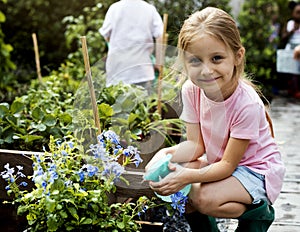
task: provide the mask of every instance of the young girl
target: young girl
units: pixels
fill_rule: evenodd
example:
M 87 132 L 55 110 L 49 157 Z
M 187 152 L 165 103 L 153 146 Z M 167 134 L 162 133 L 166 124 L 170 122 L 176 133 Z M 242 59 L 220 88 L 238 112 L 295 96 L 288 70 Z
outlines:
M 172 147 L 164 148 L 157 153 L 147 166 L 146 170 L 157 161 L 167 154 L 172 154 L 172 158 L 168 168 L 173 171 L 159 182 L 150 182 L 150 186 L 153 190 L 161 195 L 169 195 L 178 191 L 188 184 L 192 184 L 192 188 L 189 194 L 190 211 L 195 210 L 208 216 L 223 218 L 239 218 L 239 231 L 251 231 L 250 221 L 246 214 L 251 209 L 259 208 L 260 212 L 268 222 L 252 224 L 253 228 L 263 228 L 255 231 L 266 231 L 274 218 L 270 204 L 274 203 L 281 190 L 285 169 L 277 146 L 272 136 L 272 131 L 268 122 L 264 105 L 252 84 L 243 77 L 245 50 L 241 43 L 240 36 L 235 22 L 225 11 L 212 7 L 208 7 L 192 15 L 185 21 L 180 33 L 178 43 L 179 55 L 184 67 L 184 74 L 190 78 L 184 84 L 182 90 L 183 109 L 181 117 L 186 123 L 186 130 L 187 140 Z M 195 222 L 200 226 L 202 222 Z

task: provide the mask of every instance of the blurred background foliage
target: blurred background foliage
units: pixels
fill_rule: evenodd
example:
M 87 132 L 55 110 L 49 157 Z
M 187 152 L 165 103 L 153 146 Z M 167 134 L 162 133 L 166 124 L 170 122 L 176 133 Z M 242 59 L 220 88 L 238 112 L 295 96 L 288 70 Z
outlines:
M 0 101 L 12 102 L 15 96 L 19 96 L 26 92 L 32 80 L 37 78 L 32 38 L 32 32 L 37 34 L 42 72 L 43 76 L 53 75 L 80 80 L 84 77 L 84 67 L 81 49 L 80 36 L 86 36 L 88 46 L 91 65 L 99 61 L 104 61 L 107 50 L 105 42 L 98 32 L 103 22 L 107 8 L 117 0 L 87 0 L 83 1 L 71 0 L 28 0 L 24 1 L 14 0 L 0 0 L 0 80 Z M 290 14 L 287 0 L 246 0 L 239 15 L 236 19 L 241 31 L 242 40 L 247 51 L 247 72 L 251 74 L 255 80 L 262 84 L 263 89 L 266 94 L 272 94 L 272 88 L 278 84 L 277 74 L 275 70 L 276 52 L 280 37 L 269 43 L 269 38 L 272 32 L 272 15 L 277 15 L 277 20 L 282 28 Z M 166 0 L 148 0 L 155 5 L 161 15 L 165 13 L 169 14 L 167 31 L 169 35 L 168 45 L 176 46 L 178 33 L 183 22 L 191 13 L 207 6 L 216 6 L 230 12 L 229 0 L 198 0 L 188 1 L 180 0 L 176 1 Z

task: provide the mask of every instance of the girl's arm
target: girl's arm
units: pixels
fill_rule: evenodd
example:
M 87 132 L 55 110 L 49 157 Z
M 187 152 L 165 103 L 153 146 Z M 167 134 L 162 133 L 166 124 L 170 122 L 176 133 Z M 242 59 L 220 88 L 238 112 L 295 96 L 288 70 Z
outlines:
M 189 176 L 189 183 L 204 182 L 211 182 L 221 180 L 226 178 L 230 176 L 234 171 L 238 165 L 242 158 L 249 144 L 250 140 L 242 139 L 230 138 L 227 145 L 222 158 L 219 162 L 214 163 L 202 168 L 199 170 L 187 169 L 184 171 L 184 175 Z
M 186 123 L 186 129 L 187 141 L 185 141 L 177 145 L 176 146 L 176 150 L 174 150 L 172 154 L 173 156 L 171 160 L 172 162 L 181 163 L 189 162 L 194 161 L 200 157 L 204 154 L 205 150 L 203 139 L 201 133 L 200 125 L 198 124 Z
M 221 161 L 206 166 L 199 169 L 185 168 L 184 167 L 172 164 L 169 164 L 169 168 L 173 170 L 170 174 L 160 181 L 158 182 L 150 182 L 150 185 L 153 190 L 161 195 L 169 195 L 174 193 L 178 191 L 188 184 L 192 183 L 196 183 L 211 182 L 218 181 L 226 178 L 230 176 L 238 165 L 244 154 L 249 144 L 249 140 L 244 140 L 240 139 L 230 138 L 228 143 L 223 157 Z

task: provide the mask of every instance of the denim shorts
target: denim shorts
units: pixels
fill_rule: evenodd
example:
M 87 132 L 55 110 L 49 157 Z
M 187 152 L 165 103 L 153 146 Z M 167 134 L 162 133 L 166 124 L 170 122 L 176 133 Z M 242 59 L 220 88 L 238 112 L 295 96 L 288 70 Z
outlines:
M 239 180 L 244 187 L 248 192 L 252 198 L 253 199 L 252 204 L 256 204 L 260 202 L 261 200 L 265 200 L 266 202 L 271 203 L 270 202 L 266 194 L 265 182 L 265 178 L 264 175 L 255 172 L 248 168 L 244 166 L 238 166 L 235 170 L 232 175 L 233 176 Z

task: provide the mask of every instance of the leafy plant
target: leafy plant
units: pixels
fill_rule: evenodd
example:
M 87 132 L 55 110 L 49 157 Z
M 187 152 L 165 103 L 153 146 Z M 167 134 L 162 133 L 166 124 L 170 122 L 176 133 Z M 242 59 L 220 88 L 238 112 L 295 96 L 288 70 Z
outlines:
M 25 214 L 27 219 L 30 231 L 116 231 L 138 231 L 139 226 L 134 219 L 146 206 L 154 206 L 147 198 L 142 197 L 135 203 L 120 203 L 112 202 L 110 197 L 116 192 L 116 181 L 127 181 L 121 176 L 127 164 L 134 163 L 138 166 L 141 161 L 138 150 L 135 147 L 129 146 L 125 148 L 120 145 L 118 137 L 113 131 L 104 131 L 98 138 L 98 143 L 91 145 L 89 151 L 85 152 L 79 141 L 70 136 L 66 137 L 63 141 L 51 138 L 49 146 L 50 151 L 40 155 L 34 155 L 30 158 L 33 160 L 33 174 L 30 178 L 34 182 L 35 186 L 32 190 L 20 190 L 20 186 L 26 186 L 28 181 L 22 172 L 22 166 L 10 167 L 7 163 L 1 175 L 8 183 L 6 187 L 7 193 L 14 196 L 13 203 L 18 205 L 18 214 Z M 117 160 L 124 159 L 121 165 Z
M 247 73 L 249 73 L 254 76 L 254 79 L 264 86 L 263 91 L 266 96 L 270 95 L 270 88 L 272 84 L 273 84 L 277 77 L 276 69 L 276 46 L 278 41 L 269 42 L 269 38 L 272 32 L 271 29 L 271 15 L 277 12 L 273 12 L 276 7 L 276 2 L 268 0 L 261 0 L 257 1 L 251 0 L 249 1 L 245 1 L 243 8 L 238 18 L 240 30 L 242 41 L 246 49 L 246 58 L 247 62 L 246 69 Z M 253 25 L 257 25 L 254 30 Z
M 121 83 L 106 87 L 103 72 L 94 72 L 94 85 L 97 101 L 101 129 L 106 130 L 111 129 L 121 136 L 121 140 L 129 144 L 136 141 L 140 141 L 146 139 L 154 132 L 160 134 L 169 143 L 173 142 L 169 135 L 170 129 L 179 132 L 183 125 L 181 120 L 177 116 L 172 118 L 162 117 L 157 111 L 157 95 L 155 92 L 149 96 L 145 89 L 137 85 L 133 85 Z M 95 128 L 89 91 L 88 84 L 85 80 L 77 90 L 75 96 L 73 118 L 74 128 L 78 136 L 86 138 L 89 133 L 92 137 L 95 132 Z M 162 111 L 167 113 L 167 103 L 176 97 L 177 92 L 175 86 L 169 81 L 165 81 L 163 88 Z
M 71 129 L 72 115 L 72 110 L 73 94 L 67 91 L 63 88 L 62 81 L 55 76 L 51 76 L 44 84 L 40 85 L 36 88 L 30 88 L 27 94 L 15 99 L 12 104 L 4 103 L 0 103 L 0 143 L 3 147 L 24 150 L 40 150 L 49 143 L 50 135 L 59 138 L 68 134 Z

